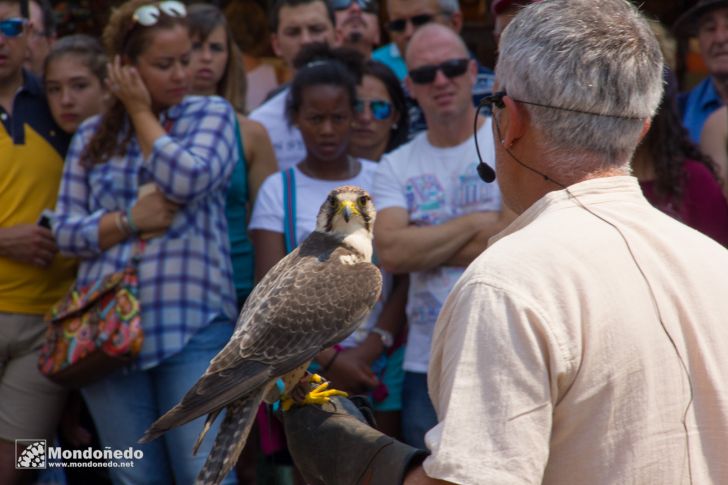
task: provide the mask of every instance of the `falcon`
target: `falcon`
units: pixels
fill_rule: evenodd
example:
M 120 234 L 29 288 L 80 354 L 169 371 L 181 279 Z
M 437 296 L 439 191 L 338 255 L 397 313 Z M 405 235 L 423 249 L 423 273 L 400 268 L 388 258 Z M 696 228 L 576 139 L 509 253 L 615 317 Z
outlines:
M 380 270 L 372 264 L 372 232 L 375 215 L 375 208 L 368 193 L 359 187 L 343 186 L 333 190 L 322 205 L 317 216 L 316 229 L 293 251 L 276 264 L 256 286 L 241 311 L 233 337 L 211 362 L 207 370 L 181 401 L 152 424 L 139 441 L 143 443 L 155 439 L 170 429 L 207 414 L 207 419 L 194 448 L 194 453 L 221 410 L 227 410 L 212 449 L 197 479 L 198 484 L 218 484 L 234 465 L 245 444 L 261 400 L 271 403 L 281 398 L 287 408 L 291 401 L 289 395 L 306 375 L 306 370 L 315 355 L 341 341 L 353 332 L 368 315 L 379 297 L 382 283 Z M 324 382 L 306 396 L 303 403 L 322 404 L 340 391 L 326 389 L 328 383 Z M 320 383 L 320 378 L 314 375 L 309 380 Z

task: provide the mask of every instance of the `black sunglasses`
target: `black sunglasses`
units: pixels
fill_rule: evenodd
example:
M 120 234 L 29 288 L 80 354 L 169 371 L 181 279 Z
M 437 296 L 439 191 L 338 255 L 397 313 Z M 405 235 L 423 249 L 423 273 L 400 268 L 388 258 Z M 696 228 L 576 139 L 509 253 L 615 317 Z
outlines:
M 353 3 L 357 3 L 361 9 L 366 12 L 373 13 L 378 13 L 378 5 L 376 0 L 330 0 L 330 4 L 333 10 L 344 10 L 349 8 Z
M 388 29 L 393 32 L 402 32 L 406 29 L 406 25 L 409 21 L 416 28 L 426 24 L 432 22 L 435 16 L 428 14 L 422 14 L 407 18 L 403 18 L 392 20 L 388 23 Z
M 446 61 L 438 65 L 426 65 L 409 71 L 409 76 L 414 84 L 428 84 L 433 82 L 437 76 L 437 72 L 441 70 L 446 77 L 450 79 L 463 75 L 468 69 L 470 59 L 464 58 L 460 59 L 454 59 Z

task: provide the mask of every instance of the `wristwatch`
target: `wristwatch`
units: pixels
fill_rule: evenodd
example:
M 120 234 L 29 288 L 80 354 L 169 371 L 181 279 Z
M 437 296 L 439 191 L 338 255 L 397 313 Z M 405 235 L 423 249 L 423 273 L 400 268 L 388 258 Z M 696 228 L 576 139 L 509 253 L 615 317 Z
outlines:
M 384 348 L 388 349 L 392 347 L 394 343 L 394 338 L 391 332 L 377 327 L 373 327 L 370 332 L 379 335 L 382 341 Z

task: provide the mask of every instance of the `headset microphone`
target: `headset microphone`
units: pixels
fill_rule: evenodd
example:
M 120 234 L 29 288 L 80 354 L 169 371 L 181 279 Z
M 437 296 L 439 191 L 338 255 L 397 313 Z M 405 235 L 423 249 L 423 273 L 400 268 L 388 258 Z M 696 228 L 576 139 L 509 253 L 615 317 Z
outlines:
M 479 113 L 482 106 L 490 102 L 490 97 L 485 97 L 478 105 L 474 119 L 474 125 L 473 129 L 474 133 L 474 138 L 476 150 L 479 160 L 477 167 L 477 172 L 480 178 L 486 183 L 492 183 L 496 178 L 495 170 L 484 162 L 480 154 L 478 140 L 478 125 Z
M 481 160 L 477 167 L 477 171 L 480 178 L 486 183 L 491 183 L 495 180 L 496 176 L 495 171 L 488 165 Z

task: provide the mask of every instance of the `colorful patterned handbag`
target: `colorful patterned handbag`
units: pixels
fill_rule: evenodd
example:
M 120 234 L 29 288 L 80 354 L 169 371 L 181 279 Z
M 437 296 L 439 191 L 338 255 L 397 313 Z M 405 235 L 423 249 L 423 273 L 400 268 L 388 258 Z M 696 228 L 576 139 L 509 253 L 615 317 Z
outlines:
M 57 383 L 70 388 L 82 387 L 95 381 L 130 363 L 140 353 L 143 337 L 140 319 L 140 308 L 138 298 L 138 278 L 136 268 L 138 253 L 126 269 L 106 276 L 100 280 L 82 288 L 72 288 L 59 302 L 54 305 L 46 316 L 48 327 L 38 363 L 41 373 Z

